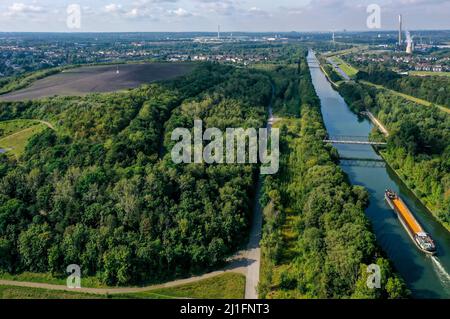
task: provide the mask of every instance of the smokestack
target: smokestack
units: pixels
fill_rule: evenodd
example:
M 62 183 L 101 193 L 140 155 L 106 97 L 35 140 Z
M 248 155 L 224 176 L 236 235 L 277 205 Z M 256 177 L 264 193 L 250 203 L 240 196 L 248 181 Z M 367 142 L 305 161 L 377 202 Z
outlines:
M 218 39 L 220 39 L 220 25 L 218 25 Z
M 399 46 L 403 45 L 402 44 L 402 23 L 403 23 L 402 19 L 402 15 L 399 15 L 399 40 L 398 38 L 399 42 Z

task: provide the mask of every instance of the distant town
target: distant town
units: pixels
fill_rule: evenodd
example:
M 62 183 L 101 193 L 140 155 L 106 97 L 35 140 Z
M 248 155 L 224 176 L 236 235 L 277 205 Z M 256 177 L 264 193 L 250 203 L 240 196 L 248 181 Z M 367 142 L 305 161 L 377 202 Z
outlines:
M 0 33 L 0 57 L 3 62 L 0 66 L 0 79 L 39 70 L 72 65 L 102 63 L 118 63 L 124 61 L 165 61 L 169 62 L 194 61 L 212 61 L 246 66 L 257 63 L 265 63 L 276 60 L 280 57 L 277 48 L 290 43 L 305 43 L 318 41 L 337 49 L 352 45 L 366 46 L 367 50 L 357 52 L 347 56 L 350 62 L 363 65 L 374 62 L 380 62 L 400 72 L 416 71 L 441 73 L 450 71 L 448 35 L 448 31 L 399 32 L 402 36 L 398 44 L 398 32 L 349 32 L 344 30 L 340 32 L 326 33 L 302 33 L 294 32 L 282 34 L 270 33 L 234 33 L 230 32 L 204 33 L 171 33 L 167 34 L 139 33 L 120 34 L 120 42 L 112 35 L 101 36 L 94 34 L 72 34 L 66 38 L 60 34 L 51 34 L 43 33 L 36 36 L 29 33 Z M 54 38 L 58 41 L 48 41 Z

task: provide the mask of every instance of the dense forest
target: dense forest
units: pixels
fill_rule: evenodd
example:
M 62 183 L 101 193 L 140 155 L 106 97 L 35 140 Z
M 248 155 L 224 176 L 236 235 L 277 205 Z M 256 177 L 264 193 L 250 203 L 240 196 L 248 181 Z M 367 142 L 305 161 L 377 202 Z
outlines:
M 340 86 L 340 92 L 345 98 L 351 107 L 357 112 L 369 109 L 386 125 L 391 134 L 388 140 L 388 147 L 382 154 L 405 182 L 430 209 L 437 218 L 450 230 L 450 116 L 435 107 L 425 107 L 378 89 L 355 83 L 346 83 Z
M 255 70 L 240 69 L 214 64 L 203 64 L 191 74 L 169 82 L 149 85 L 125 92 L 105 94 L 94 94 L 80 98 L 60 97 L 30 102 L 1 103 L 0 120 L 19 118 L 45 119 L 53 123 L 56 130 L 48 129 L 32 138 L 19 162 L 0 154 L 0 270 L 12 273 L 29 272 L 50 272 L 55 275 L 64 275 L 68 264 L 80 264 L 84 276 L 95 276 L 108 285 L 125 285 L 160 280 L 193 273 L 218 265 L 240 245 L 246 236 L 254 195 L 253 187 L 257 174 L 257 165 L 175 165 L 170 158 L 170 131 L 176 127 L 192 128 L 194 119 L 204 119 L 204 127 L 263 127 L 272 90 L 268 77 Z
M 364 71 L 360 71 L 357 76 L 357 79 L 369 81 L 376 84 L 382 85 L 390 89 L 406 94 L 423 99 L 432 103 L 444 106 L 450 108 L 450 78 L 443 76 L 430 76 L 426 77 L 402 76 L 384 67 L 375 65 L 371 65 Z
M 402 298 L 409 295 L 404 283 L 393 271 L 388 261 L 380 256 L 369 222 L 363 210 L 368 203 L 368 193 L 364 188 L 357 186 L 352 187 L 344 173 L 337 164 L 336 150 L 321 143 L 326 134 L 320 112 L 320 102 L 314 91 L 306 63 L 300 63 L 300 73 L 303 80 L 297 90 L 301 91 L 302 99 L 297 101 L 298 117 L 286 118 L 276 125 L 281 127 L 281 148 L 280 171 L 278 175 L 267 176 L 264 181 L 261 202 L 264 209 L 264 225 L 262 245 L 262 259 L 261 280 L 259 289 L 261 298 Z M 369 289 L 366 284 L 368 277 L 367 268 L 369 264 L 378 264 L 382 273 L 382 289 Z M 290 81 L 297 83 L 294 73 Z

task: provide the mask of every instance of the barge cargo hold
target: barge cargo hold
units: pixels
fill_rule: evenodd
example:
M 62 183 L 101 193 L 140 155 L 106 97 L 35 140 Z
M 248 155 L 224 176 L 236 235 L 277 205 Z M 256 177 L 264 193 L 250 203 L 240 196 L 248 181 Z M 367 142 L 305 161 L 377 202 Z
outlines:
M 390 190 L 386 190 L 385 194 L 385 198 L 390 207 L 395 211 L 401 223 L 404 227 L 410 237 L 416 245 L 420 250 L 427 254 L 434 255 L 436 252 L 436 247 L 434 242 L 430 235 L 425 232 L 401 198 L 394 192 Z

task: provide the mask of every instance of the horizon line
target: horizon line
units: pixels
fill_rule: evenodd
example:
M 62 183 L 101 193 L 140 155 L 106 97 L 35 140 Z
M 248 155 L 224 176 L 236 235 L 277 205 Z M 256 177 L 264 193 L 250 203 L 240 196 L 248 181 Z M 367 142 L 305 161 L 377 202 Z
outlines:
M 189 33 L 206 33 L 217 34 L 217 31 L 0 31 L 0 34 L 11 33 L 21 33 L 62 34 L 78 34 L 99 33 L 103 33 L 107 34 L 110 33 L 172 33 L 176 34 Z M 293 30 L 289 31 L 242 31 L 238 30 L 222 31 L 221 33 L 225 34 L 230 33 L 245 33 L 250 34 L 273 33 L 334 33 L 347 33 L 352 32 L 365 33 L 394 32 L 398 32 L 398 29 L 381 29 L 379 30 L 331 30 L 327 31 L 323 30 L 297 31 Z M 419 31 L 450 31 L 450 28 L 446 29 L 409 29 L 404 31 L 416 32 Z

